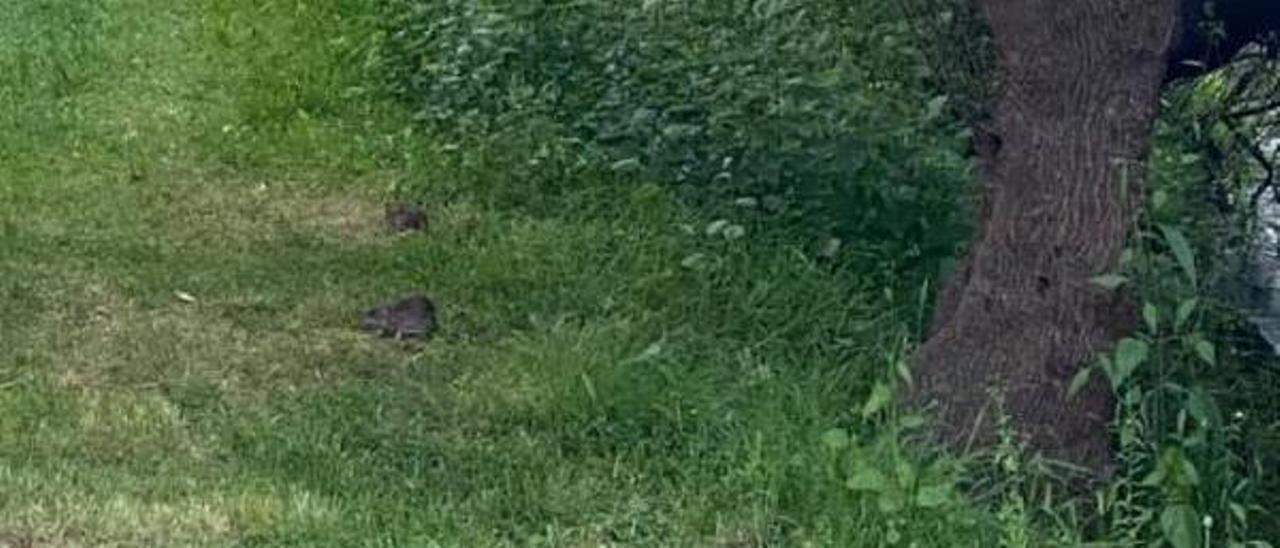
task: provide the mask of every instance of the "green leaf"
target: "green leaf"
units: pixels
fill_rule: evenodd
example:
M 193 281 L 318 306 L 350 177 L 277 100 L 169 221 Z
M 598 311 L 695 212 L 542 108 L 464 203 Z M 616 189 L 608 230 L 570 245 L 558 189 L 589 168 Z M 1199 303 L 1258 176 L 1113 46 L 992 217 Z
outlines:
M 1175 504 L 1167 507 L 1163 510 L 1160 519 L 1161 530 L 1165 539 L 1175 548 L 1201 548 L 1201 522 L 1194 508 L 1188 504 Z
M 611 164 L 610 169 L 614 171 L 634 171 L 639 170 L 642 166 L 640 160 L 637 158 L 629 158 L 617 161 Z
M 862 408 L 861 415 L 863 419 L 867 419 L 878 413 L 886 407 L 892 400 L 892 393 L 888 385 L 884 383 L 877 383 L 873 388 L 871 393 Z
M 885 490 L 889 487 L 889 482 L 887 478 L 883 473 L 876 469 L 871 467 L 866 467 L 859 470 L 850 476 L 846 482 L 846 487 L 855 491 L 860 491 L 881 492 Z
M 1189 459 L 1183 457 L 1177 462 L 1180 466 L 1179 476 L 1181 481 L 1181 485 L 1186 486 L 1198 486 L 1200 483 L 1200 475 L 1195 467 L 1194 463 Z
M 1229 502 L 1229 508 L 1233 517 L 1241 523 L 1247 523 L 1247 511 L 1244 506 L 1236 502 Z
M 590 400 L 594 402 L 598 400 L 598 395 L 593 380 L 585 373 L 583 373 L 580 378 L 584 388 Z
M 1158 330 L 1158 310 L 1153 304 L 1148 302 L 1143 305 L 1142 316 L 1149 332 L 1153 335 L 1157 334 Z
M 943 114 L 948 98 L 946 95 L 940 95 L 930 100 L 927 105 L 926 119 L 931 120 L 937 119 Z
M 1114 388 L 1120 388 L 1137 368 L 1146 361 L 1149 354 L 1149 345 L 1143 341 L 1131 338 L 1125 338 L 1120 341 L 1116 348 L 1113 364 L 1111 380 Z
M 917 492 L 916 497 L 916 504 L 921 507 L 928 508 L 933 508 L 940 507 L 948 503 L 951 499 L 952 490 L 950 485 L 946 484 L 922 486 Z
M 1068 399 L 1073 398 L 1086 385 L 1090 378 L 1093 368 L 1091 367 L 1083 367 L 1074 375 L 1070 384 L 1068 391 Z
M 1198 279 L 1192 249 L 1186 238 L 1179 229 L 1162 224 L 1158 226 L 1163 234 L 1165 241 L 1169 246 L 1177 261 L 1187 277 L 1190 284 L 1194 287 L 1198 286 Z
M 886 514 L 893 514 L 901 510 L 905 502 L 903 494 L 897 491 L 881 491 L 877 500 L 878 507 L 880 511 Z
M 908 365 L 906 360 L 898 360 L 895 367 L 898 376 L 909 388 L 913 383 L 913 379 Z
M 729 221 L 725 219 L 720 219 L 709 223 L 705 229 L 705 235 L 712 236 L 720 234 L 724 229 L 730 225 Z
M 1206 340 L 1200 339 L 1195 343 L 1194 348 L 1199 358 L 1211 367 L 1216 366 L 1216 354 L 1215 349 L 1212 343 Z
M 913 414 L 901 417 L 898 422 L 899 428 L 903 430 L 914 430 L 923 427 L 926 423 L 925 418 L 920 415 Z
M 1198 304 L 1198 298 L 1192 298 L 1183 301 L 1178 307 L 1175 320 L 1175 330 L 1181 328 L 1194 312 Z
M 1109 290 L 1114 290 L 1129 281 L 1127 277 L 1117 274 L 1107 274 L 1093 277 L 1090 282 Z
M 1156 190 L 1152 196 L 1152 209 L 1157 210 L 1162 209 L 1168 201 L 1169 196 L 1167 192 L 1163 190 Z
M 1114 363 L 1110 356 L 1103 354 L 1098 355 L 1099 361 L 1099 368 L 1107 375 L 1108 379 L 1113 379 L 1115 376 L 1115 370 Z
M 692 270 L 698 270 L 706 266 L 708 259 L 703 253 L 694 253 L 681 260 L 680 265 L 684 268 Z
M 1165 473 L 1163 467 L 1157 467 L 1140 482 L 1141 485 L 1149 487 L 1157 487 L 1165 480 Z
M 918 476 L 916 468 L 911 462 L 904 459 L 898 461 L 896 465 L 895 475 L 900 488 L 907 489 L 914 485 Z
M 825 446 L 833 450 L 841 450 L 847 448 L 850 444 L 850 436 L 845 430 L 837 428 L 829 430 L 822 435 L 822 441 Z
M 1191 417 L 1197 420 L 1202 427 L 1208 428 L 1212 427 L 1220 422 L 1220 412 L 1212 397 L 1203 388 L 1197 387 L 1188 391 L 1187 396 L 1186 408 Z

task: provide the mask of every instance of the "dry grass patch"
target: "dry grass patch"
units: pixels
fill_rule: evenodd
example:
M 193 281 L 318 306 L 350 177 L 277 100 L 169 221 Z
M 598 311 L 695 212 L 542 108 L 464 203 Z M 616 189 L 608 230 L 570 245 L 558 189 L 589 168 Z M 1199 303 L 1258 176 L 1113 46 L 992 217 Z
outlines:
M 344 246 L 367 246 L 386 241 L 383 204 L 372 193 L 342 192 L 310 189 L 287 183 L 249 183 L 203 180 L 196 183 L 173 184 L 159 189 L 166 197 L 162 207 L 154 213 L 161 216 L 165 236 L 179 243 L 220 248 L 236 248 L 245 244 L 277 241 L 282 238 L 301 237 Z

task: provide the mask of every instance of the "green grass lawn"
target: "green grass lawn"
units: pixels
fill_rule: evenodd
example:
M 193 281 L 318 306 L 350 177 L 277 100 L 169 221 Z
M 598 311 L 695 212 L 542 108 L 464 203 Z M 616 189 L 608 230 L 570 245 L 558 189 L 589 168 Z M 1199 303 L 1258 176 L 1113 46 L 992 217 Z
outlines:
M 866 433 L 856 414 L 874 383 L 888 375 L 909 319 L 891 313 L 878 293 L 771 238 L 707 236 L 707 223 L 653 186 L 580 188 L 546 208 L 506 207 L 459 186 L 447 162 L 430 160 L 428 140 L 369 81 L 373 2 L 208 0 L 0 0 L 0 392 L 0 546 L 882 546 L 970 546 L 990 541 L 990 520 L 952 495 L 913 508 L 845 487 L 854 472 L 884 466 L 897 476 L 949 485 L 955 468 L 900 452 L 892 440 L 835 443 L 826 433 L 839 426 Z M 360 309 L 410 290 L 425 290 L 439 302 L 443 327 L 434 341 L 420 347 L 370 339 L 356 329 Z M 380 226 L 383 204 L 406 185 L 425 190 L 432 223 L 426 234 L 392 238 Z

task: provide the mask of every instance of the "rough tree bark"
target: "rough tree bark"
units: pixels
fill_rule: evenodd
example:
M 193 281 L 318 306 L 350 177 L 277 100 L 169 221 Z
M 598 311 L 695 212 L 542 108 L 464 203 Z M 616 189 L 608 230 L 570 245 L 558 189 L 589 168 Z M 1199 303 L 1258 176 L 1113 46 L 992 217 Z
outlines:
M 937 404 L 939 438 L 954 447 L 990 444 L 998 411 L 992 404 L 993 391 L 1001 392 L 1004 412 L 1034 451 L 1102 473 L 1112 461 L 1108 425 L 1114 404 L 1108 387 L 1098 375 L 1082 392 L 1068 400 L 1067 389 L 1073 375 L 1133 326 L 1134 306 L 1119 294 L 1090 283 L 1091 278 L 1115 269 L 1139 205 L 1152 128 L 1179 15 L 1179 0 L 976 0 L 994 38 L 999 76 L 988 126 L 977 133 L 981 188 L 978 231 L 960 268 L 940 294 L 932 332 L 914 358 L 916 377 L 910 396 L 918 404 Z

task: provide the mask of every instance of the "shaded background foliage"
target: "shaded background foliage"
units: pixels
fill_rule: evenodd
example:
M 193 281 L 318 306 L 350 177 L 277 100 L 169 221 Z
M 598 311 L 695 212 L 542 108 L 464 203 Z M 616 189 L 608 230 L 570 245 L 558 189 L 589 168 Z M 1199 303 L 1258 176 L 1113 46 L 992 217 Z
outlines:
M 968 231 L 971 169 L 966 148 L 969 127 L 983 125 L 992 88 L 993 51 L 980 19 L 966 0 L 813 0 L 570 1 L 388 0 L 383 3 L 383 33 L 377 58 L 393 92 L 410 106 L 417 126 L 445 144 L 428 153 L 467 180 L 404 183 L 403 192 L 460 193 L 530 210 L 567 206 L 557 198 L 602 185 L 626 197 L 655 181 L 679 190 L 683 198 L 728 221 L 756 228 L 751 237 L 793 240 L 810 252 L 828 252 L 870 286 L 913 290 L 941 276 Z M 1138 236 L 1131 247 L 1146 259 L 1128 267 L 1140 299 L 1168 313 L 1171 299 L 1210 290 L 1195 333 L 1223 343 L 1220 365 L 1205 369 L 1164 334 L 1151 340 L 1159 349 L 1138 383 L 1153 403 L 1140 409 L 1143 433 L 1113 493 L 1142 492 L 1139 504 L 1118 495 L 1110 508 L 1112 536 L 1151 535 L 1162 503 L 1160 491 L 1142 484 L 1168 446 L 1182 444 L 1205 479 L 1196 492 L 1196 511 L 1223 518 L 1239 500 L 1273 501 L 1279 488 L 1255 467 L 1274 451 L 1274 411 L 1262 405 L 1276 394 L 1276 368 L 1257 365 L 1269 358 L 1229 297 L 1215 292 L 1237 274 L 1255 220 L 1247 195 L 1260 174 L 1222 113 L 1268 96 L 1267 78 L 1253 83 L 1254 92 L 1231 98 L 1222 88 L 1241 79 L 1229 74 L 1169 89 L 1148 177 L 1152 206 L 1134 233 L 1148 235 L 1156 224 L 1177 224 L 1191 235 L 1207 286 L 1186 288 L 1161 242 Z M 1190 403 L 1165 391 L 1171 384 L 1214 397 L 1214 415 L 1240 417 L 1206 443 L 1180 431 Z M 1242 132 L 1255 138 L 1267 133 L 1253 127 Z
M 423 127 L 469 145 L 503 149 L 518 173 L 503 175 L 534 185 L 503 185 L 513 202 L 554 191 L 572 179 L 565 174 L 583 170 L 620 174 L 619 180 L 650 180 L 675 185 L 689 201 L 743 219 L 797 227 L 811 241 L 838 237 L 849 261 L 898 279 L 905 273 L 933 276 L 966 231 L 965 186 L 968 170 L 962 130 L 947 116 L 948 100 L 925 84 L 934 77 L 898 8 L 884 2 L 707 0 L 624 2 L 496 2 L 449 0 L 437 2 L 397 1 L 387 3 L 386 59 L 396 90 L 412 107 Z

